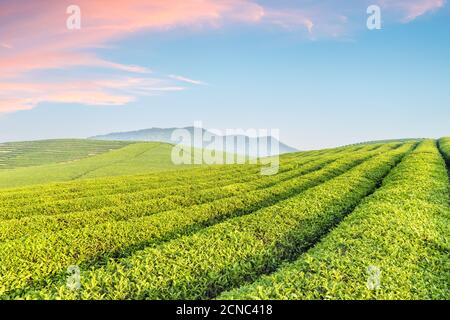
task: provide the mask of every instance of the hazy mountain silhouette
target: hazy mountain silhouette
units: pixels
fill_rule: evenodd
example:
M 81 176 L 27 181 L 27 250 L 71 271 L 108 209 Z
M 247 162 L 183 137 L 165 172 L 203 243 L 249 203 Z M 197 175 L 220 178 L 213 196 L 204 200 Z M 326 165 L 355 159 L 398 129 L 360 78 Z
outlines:
M 183 129 L 188 134 L 192 137 L 190 143 L 183 143 L 198 148 L 203 148 L 249 156 L 253 157 L 258 156 L 262 157 L 266 156 L 282 154 L 286 153 L 297 152 L 298 150 L 287 145 L 272 137 L 251 137 L 243 135 L 229 135 L 225 136 L 213 134 L 205 129 L 201 128 L 202 137 L 206 137 L 205 141 L 196 141 L 194 138 L 194 131 L 197 129 L 193 127 L 186 127 L 184 128 L 153 128 L 127 132 L 121 132 L 95 136 L 88 139 L 105 140 L 130 141 L 164 142 L 166 143 L 177 144 L 182 142 L 181 138 L 173 140 L 172 138 L 175 130 Z M 215 143 L 217 141 L 223 141 L 223 147 Z M 276 146 L 278 143 L 278 151 Z

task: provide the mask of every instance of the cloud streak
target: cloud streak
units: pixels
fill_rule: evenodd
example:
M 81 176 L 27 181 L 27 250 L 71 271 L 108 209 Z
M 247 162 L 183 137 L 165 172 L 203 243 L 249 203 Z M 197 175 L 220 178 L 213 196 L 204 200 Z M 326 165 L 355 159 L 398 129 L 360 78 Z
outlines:
M 36 0 L 0 1 L 0 82 L 0 113 L 33 108 L 42 102 L 67 102 L 94 105 L 124 105 L 134 100 L 140 95 L 146 95 L 158 92 L 178 91 L 184 88 L 177 83 L 201 85 L 206 83 L 183 76 L 173 75 L 156 81 L 164 82 L 163 86 L 155 85 L 155 78 L 148 78 L 152 71 L 144 66 L 130 65 L 107 60 L 95 53 L 97 49 L 106 47 L 139 32 L 165 32 L 180 28 L 194 32 L 205 30 L 223 28 L 228 25 L 245 24 L 256 27 L 265 26 L 280 28 L 284 30 L 303 31 L 308 38 L 332 37 L 339 38 L 351 31 L 353 18 L 365 14 L 365 7 L 375 1 L 350 0 L 345 3 L 327 0 L 315 2 L 305 0 L 285 1 L 282 6 L 276 2 L 249 0 L 98 0 L 77 0 L 76 4 L 82 9 L 82 30 L 68 30 L 66 26 L 67 8 L 74 1 L 62 0 Z M 382 8 L 399 16 L 401 22 L 410 22 L 421 16 L 439 9 L 445 5 L 445 0 L 378 0 Z M 123 82 L 125 87 L 111 86 L 111 82 L 70 79 L 42 82 L 42 74 L 51 70 L 68 70 L 83 67 L 91 70 L 106 69 Z M 91 74 L 83 76 L 96 78 Z M 135 79 L 131 85 L 129 79 Z
M 162 86 L 155 86 L 152 79 L 141 80 L 130 85 L 126 80 L 127 74 L 148 74 L 152 72 L 147 67 L 123 64 L 103 59 L 94 54 L 95 49 L 127 37 L 128 35 L 145 30 L 162 32 L 179 27 L 197 29 L 202 28 L 218 28 L 229 22 L 254 22 L 259 20 L 263 14 L 263 8 L 252 2 L 241 0 L 188 0 L 184 1 L 162 0 L 93 1 L 87 0 L 78 0 L 82 15 L 82 29 L 69 31 L 66 27 L 66 8 L 73 3 L 63 0 L 49 0 L 35 1 L 18 0 L 0 2 L 0 40 L 0 65 L 2 84 L 0 98 L 0 112 L 10 112 L 32 108 L 43 102 L 67 102 L 94 105 L 122 105 L 134 100 L 135 96 L 177 91 L 185 89 L 175 83 L 166 83 Z M 54 82 L 43 83 L 34 73 L 50 70 L 65 70 L 80 67 L 113 70 L 127 85 L 128 95 L 111 92 L 122 90 L 104 81 L 93 83 L 80 80 L 75 87 L 73 80 L 62 79 L 62 84 Z M 177 82 L 199 84 L 203 82 L 179 76 L 171 79 Z
M 206 83 L 202 81 L 198 80 L 196 80 L 181 76 L 177 75 L 169 75 L 169 78 L 182 82 L 189 83 L 187 84 L 200 85 L 206 85 Z
M 380 5 L 387 10 L 391 10 L 400 14 L 401 16 L 401 21 L 405 23 L 411 22 L 419 17 L 431 12 L 433 12 L 442 8 L 445 6 L 445 0 L 381 0 Z
M 184 91 L 184 87 L 178 86 L 174 86 L 166 81 L 158 79 L 127 77 L 129 78 L 118 77 L 114 79 L 103 79 L 72 81 L 58 82 L 0 82 L 0 112 L 6 113 L 21 110 L 28 110 L 33 108 L 42 102 L 65 103 L 76 103 L 95 106 L 120 106 L 134 101 L 136 95 L 156 95 L 162 92 Z

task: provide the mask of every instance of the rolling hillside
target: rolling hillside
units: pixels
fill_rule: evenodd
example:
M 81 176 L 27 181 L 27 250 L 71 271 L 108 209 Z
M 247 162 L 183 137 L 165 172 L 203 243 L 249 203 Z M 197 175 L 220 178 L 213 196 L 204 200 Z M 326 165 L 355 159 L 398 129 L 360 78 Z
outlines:
M 15 187 L 52 182 L 57 182 L 111 176 L 142 174 L 174 169 L 180 169 L 184 166 L 174 166 L 171 160 L 171 156 L 172 146 L 164 143 L 126 143 L 91 141 L 86 140 L 76 145 L 81 146 L 81 149 L 72 149 L 72 153 L 68 153 L 58 158 L 53 158 L 46 153 L 42 152 L 45 156 L 42 159 L 32 159 L 38 152 L 28 153 L 28 157 L 34 161 L 28 162 L 36 164 L 65 159 L 66 162 L 60 163 L 55 163 L 11 169 L 6 169 L 0 170 L 0 188 Z M 103 152 L 96 155 L 90 154 L 94 149 L 85 148 L 91 144 L 103 147 L 95 149 Z M 58 150 L 65 149 L 65 142 L 61 141 L 57 144 Z M 87 156 L 74 162 L 74 159 L 86 154 Z M 13 166 L 17 161 L 11 161 L 8 166 Z M 116 146 L 116 149 L 111 150 L 110 146 Z M 74 147 L 70 143 L 67 149 Z M 72 162 L 67 162 L 70 158 Z
M 283 155 L 278 175 L 262 176 L 258 165 L 200 166 L 179 171 L 157 171 L 171 166 L 164 163 L 167 145 L 150 143 L 136 144 L 77 162 L 82 164 L 83 178 L 97 178 L 0 190 L 0 299 L 368 299 L 450 299 L 448 276 L 450 231 L 450 213 L 448 168 L 445 162 L 450 156 L 450 138 L 439 140 L 427 140 L 359 145 Z M 74 267 L 80 270 L 79 287 L 69 285 L 67 271 Z M 161 163 L 159 168 L 148 164 L 146 154 Z M 136 175 L 110 177 L 118 172 L 140 173 Z M 66 178 L 77 179 L 81 177 L 65 173 Z M 46 173 L 56 172 L 46 165 Z
M 112 141 L 99 141 L 80 139 L 60 139 L 58 140 L 47 140 L 23 142 L 18 142 L 0 143 L 0 169 L 10 169 L 14 168 L 44 165 L 48 164 L 73 161 L 101 154 L 106 152 L 124 147 L 130 144 L 130 142 Z

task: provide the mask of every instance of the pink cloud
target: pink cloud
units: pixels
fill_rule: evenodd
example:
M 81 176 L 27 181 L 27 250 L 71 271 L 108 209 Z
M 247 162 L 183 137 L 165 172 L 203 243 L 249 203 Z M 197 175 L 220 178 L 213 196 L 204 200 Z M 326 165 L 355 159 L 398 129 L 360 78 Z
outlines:
M 353 10 L 366 14 L 357 4 L 362 2 L 353 0 L 346 5 L 327 0 L 321 2 L 297 1 L 289 7 L 261 5 L 254 0 L 117 0 L 77 0 L 76 4 L 81 8 L 82 20 L 82 30 L 67 30 L 66 25 L 67 14 L 65 9 L 74 2 L 67 0 L 43 0 L 37 1 L 18 0 L 0 2 L 1 27 L 0 31 L 1 47 L 9 50 L 0 50 L 0 57 L 4 61 L 0 67 L 8 65 L 10 69 L 17 68 L 18 72 L 38 68 L 59 68 L 80 65 L 95 65 L 133 72 L 147 72 L 138 66 L 125 66 L 100 59 L 81 52 L 88 48 L 102 47 L 112 42 L 144 30 L 163 31 L 180 27 L 192 29 L 207 28 L 216 28 L 229 23 L 274 24 L 289 28 L 302 27 L 310 33 L 318 30 L 333 36 L 345 30 L 347 14 Z M 410 21 L 421 15 L 444 6 L 445 0 L 379 0 L 380 5 L 389 10 L 399 11 L 404 15 L 404 19 Z M 27 62 L 31 56 L 37 57 L 33 63 Z
M 0 114 L 2 113 L 6 113 L 19 111 L 24 110 L 29 110 L 33 108 L 33 105 L 30 105 L 28 99 L 16 98 L 12 98 L 14 99 L 0 99 Z
M 104 79 L 73 81 L 59 82 L 0 82 L 0 112 L 9 112 L 32 109 L 40 103 L 44 102 L 65 103 L 76 103 L 97 106 L 113 105 L 115 106 L 124 105 L 135 100 L 135 95 L 155 95 L 159 92 L 176 91 L 184 90 L 184 88 L 179 86 L 174 86 L 164 80 L 147 78 L 133 78 L 120 77 L 113 79 Z
M 183 1 L 167 0 L 96 0 L 79 0 L 75 3 L 81 8 L 82 26 L 81 30 L 68 30 L 66 24 L 67 14 L 65 9 L 74 2 L 63 0 L 47 0 L 35 1 L 18 0 L 0 2 L 0 16 L 1 20 L 0 35 L 1 42 L 0 47 L 0 79 L 8 79 L 9 83 L 1 83 L 0 88 L 0 112 L 29 109 L 44 101 L 80 103 L 94 105 L 114 105 L 125 104 L 133 100 L 135 95 L 143 95 L 154 94 L 158 92 L 179 91 L 182 87 L 168 83 L 159 86 L 152 83 L 152 79 L 141 80 L 131 84 L 125 80 L 126 88 L 104 81 L 93 83 L 80 82 L 76 85 L 68 79 L 62 84 L 52 82 L 44 83 L 31 73 L 39 70 L 62 69 L 81 67 L 109 68 L 120 72 L 145 74 L 150 73 L 149 69 L 141 66 L 121 64 L 103 59 L 88 51 L 89 49 L 107 46 L 111 42 L 119 40 L 133 33 L 145 30 L 162 31 L 179 27 L 187 27 L 193 29 L 208 27 L 216 28 L 230 21 L 252 23 L 258 21 L 264 13 L 262 7 L 250 1 L 242 0 L 187 0 Z M 130 94 L 124 95 L 111 92 L 125 89 Z M 29 82 L 19 81 L 27 78 Z
M 419 17 L 431 12 L 435 11 L 444 7 L 445 3 L 445 0 L 383 0 L 379 3 L 387 10 L 391 10 L 397 12 L 402 16 L 401 18 L 402 22 L 409 22 L 414 20 Z
M 189 31 L 219 28 L 229 24 L 241 24 L 275 26 L 288 30 L 303 31 L 311 40 L 320 37 L 344 37 L 353 27 L 350 20 L 357 16 L 359 21 L 370 1 L 350 0 L 345 3 L 327 0 L 318 2 L 306 0 L 292 1 L 291 6 L 281 5 L 275 1 L 270 4 L 256 0 L 113 0 L 42 0 L 38 1 L 20 0 L 0 1 L 0 82 L 0 112 L 29 109 L 44 101 L 80 103 L 98 105 L 113 105 L 126 104 L 138 96 L 168 91 L 178 91 L 184 89 L 175 82 L 199 84 L 204 82 L 180 76 L 169 76 L 175 84 L 166 80 L 159 84 L 154 83 L 155 79 L 133 78 L 135 82 L 131 84 L 127 80 L 130 74 L 146 75 L 152 72 L 146 66 L 128 65 L 106 60 L 93 53 L 93 49 L 102 48 L 138 32 L 150 31 L 161 32 L 178 28 Z M 126 83 L 126 87 L 103 80 L 92 83 L 65 79 L 63 83 L 52 81 L 44 82 L 34 73 L 57 69 L 70 69 L 80 67 L 110 69 L 117 74 L 117 78 Z M 398 13 L 404 22 L 412 21 L 420 16 L 443 7 L 446 0 L 378 0 L 379 4 L 386 10 Z M 81 8 L 82 26 L 80 30 L 68 30 L 66 26 L 67 6 L 75 4 Z
M 15 49 L 10 52 L 0 52 L 0 57 L 8 59 L 11 67 L 17 66 L 20 70 L 26 70 L 27 65 L 22 62 L 32 55 L 50 54 L 50 59 L 41 65 L 34 63 L 30 68 L 43 67 L 41 68 L 71 66 L 79 64 L 98 64 L 105 67 L 105 62 L 100 59 L 94 59 L 78 52 L 83 49 L 97 47 L 122 38 L 132 33 L 144 30 L 165 30 L 177 27 L 192 27 L 211 26 L 216 27 L 228 21 L 256 22 L 263 16 L 263 8 L 254 3 L 243 0 L 227 0 L 223 1 L 209 0 L 187 0 L 183 1 L 167 0 L 139 0 L 115 1 L 99 0 L 95 1 L 85 0 L 76 1 L 81 10 L 82 18 L 82 28 L 78 30 L 67 30 L 66 25 L 66 20 L 69 16 L 66 12 L 66 8 L 72 2 L 68 1 L 53 0 L 31 1 L 17 0 L 19 1 L 1 2 L 0 7 L 0 12 L 14 13 L 14 19 L 5 19 L 0 30 L 0 39 Z M 111 63 L 109 67 L 117 67 L 127 70 L 121 66 Z M 13 63 L 16 58 L 18 63 Z

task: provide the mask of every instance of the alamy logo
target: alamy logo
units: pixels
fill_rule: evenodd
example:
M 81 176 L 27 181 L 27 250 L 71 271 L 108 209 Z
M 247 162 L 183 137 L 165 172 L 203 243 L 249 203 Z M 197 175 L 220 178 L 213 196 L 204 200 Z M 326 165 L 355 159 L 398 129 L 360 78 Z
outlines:
M 75 265 L 70 265 L 67 270 L 67 274 L 66 285 L 69 290 L 75 291 L 80 289 L 81 287 L 81 280 L 80 271 L 79 267 Z
M 172 151 L 172 162 L 177 165 L 188 164 L 205 164 L 209 165 L 218 164 L 262 164 L 261 175 L 273 175 L 278 173 L 279 169 L 279 129 L 273 129 L 269 130 L 265 129 L 227 129 L 223 131 L 216 129 L 203 129 L 201 122 L 195 122 L 194 128 L 177 129 L 172 132 L 171 140 L 176 143 Z
M 372 5 L 367 8 L 367 14 L 369 14 L 369 16 L 367 20 L 367 28 L 370 30 L 380 30 L 382 21 L 381 18 L 381 8 L 376 5 Z
M 81 29 L 81 10 L 79 6 L 75 5 L 71 5 L 67 7 L 66 12 L 66 13 L 70 15 L 67 19 L 66 22 L 67 29 L 72 30 L 77 30 Z
M 369 290 L 378 290 L 381 286 L 381 271 L 379 267 L 371 265 L 367 269 L 368 276 L 367 283 L 366 285 Z

